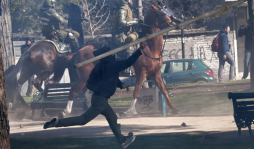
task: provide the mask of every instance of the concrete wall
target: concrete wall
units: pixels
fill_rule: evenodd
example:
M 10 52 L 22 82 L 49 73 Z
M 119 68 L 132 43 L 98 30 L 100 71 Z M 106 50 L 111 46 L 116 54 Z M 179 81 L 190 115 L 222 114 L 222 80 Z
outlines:
M 214 72 L 216 78 L 218 77 L 218 73 L 219 61 L 217 55 L 217 53 L 212 52 L 211 49 L 211 45 L 213 40 L 217 35 L 219 31 L 217 31 L 209 32 L 205 31 L 202 33 L 195 34 L 195 32 L 200 32 L 200 30 L 193 30 L 191 34 L 186 35 L 185 40 L 185 58 L 188 59 L 200 59 L 204 61 Z M 166 41 L 165 49 L 163 53 L 163 60 L 180 59 L 182 58 L 182 50 L 181 39 L 180 35 L 173 35 L 175 36 L 170 36 Z M 225 67 L 223 73 L 223 80 L 228 80 L 229 78 L 229 64 L 227 63 L 226 62 Z M 230 51 L 232 55 L 233 58 L 234 56 L 233 41 L 233 32 L 230 32 L 228 36 L 229 37 L 229 41 L 232 46 L 232 48 Z M 189 31 L 184 31 L 187 32 Z

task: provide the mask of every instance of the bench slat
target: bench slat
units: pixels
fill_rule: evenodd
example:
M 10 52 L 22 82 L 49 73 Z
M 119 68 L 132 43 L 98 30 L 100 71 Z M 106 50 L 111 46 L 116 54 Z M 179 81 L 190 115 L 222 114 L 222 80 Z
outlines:
M 48 94 L 47 93 L 46 98 L 49 97 L 56 96 L 60 96 L 64 95 L 65 96 L 69 96 L 69 93 L 51 93 L 53 94 Z
M 239 107 L 237 108 L 239 112 L 243 111 L 247 111 L 252 110 L 254 111 L 254 106 L 245 106 L 243 107 Z M 253 115 L 253 117 L 254 117 L 254 116 Z
M 238 112 L 237 114 L 237 118 L 240 119 L 245 119 L 245 118 L 249 119 L 253 119 L 254 113 L 254 111 L 246 111 L 248 112 L 244 111 L 246 112 Z
M 245 105 L 254 105 L 254 101 L 237 101 L 237 105 L 239 106 L 240 104 L 240 106 Z
M 70 97 L 66 96 L 59 96 L 57 97 L 49 97 L 45 98 L 45 100 L 49 100 L 62 99 L 68 99 Z
M 72 84 L 68 83 L 62 83 L 60 84 L 49 84 L 48 83 L 47 88 L 51 89 L 49 88 L 63 88 L 70 87 L 74 86 L 73 82 Z
M 250 98 L 254 98 L 254 93 L 230 93 L 232 92 L 228 93 L 228 98 L 231 99 L 235 98 L 236 99 L 243 99 Z
M 72 89 L 58 89 L 54 90 L 47 90 L 47 92 L 59 92 L 70 91 Z

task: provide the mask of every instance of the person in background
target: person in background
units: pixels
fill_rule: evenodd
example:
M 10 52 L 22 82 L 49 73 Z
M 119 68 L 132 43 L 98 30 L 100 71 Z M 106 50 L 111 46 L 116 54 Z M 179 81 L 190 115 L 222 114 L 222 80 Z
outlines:
M 138 39 L 139 37 L 138 31 L 139 33 L 141 30 L 141 28 L 137 26 L 144 21 L 137 18 L 133 18 L 133 13 L 130 7 L 133 3 L 132 0 L 117 0 L 117 10 L 114 14 L 113 21 L 114 19 L 112 34 L 114 40 L 117 46 L 122 46 L 122 45 L 130 43 Z M 124 56 L 122 58 L 126 59 L 130 56 L 131 56 L 134 50 L 135 49 L 131 46 L 125 50 Z M 125 73 L 130 73 L 131 71 L 131 69 L 129 68 L 125 70 Z
M 79 33 L 71 29 L 60 29 L 60 24 L 67 25 L 68 23 L 68 21 L 63 18 L 60 14 L 56 12 L 55 8 L 56 2 L 56 0 L 44 0 L 44 2 L 41 8 L 40 9 L 40 18 L 42 26 L 42 32 L 44 37 L 45 35 L 46 39 L 47 39 L 55 41 L 59 41 L 69 43 L 71 47 L 71 50 L 73 53 L 78 51 L 80 48 L 78 41 L 79 35 L 80 37 Z
M 241 25 L 238 32 L 238 36 L 240 37 L 245 36 L 245 48 L 244 63 L 244 71 L 242 79 L 246 79 L 248 77 L 249 71 L 249 66 L 251 57 L 252 41 L 250 39 L 252 38 L 249 38 L 253 35 L 252 34 L 250 30 L 249 21 L 248 19 L 248 26 L 246 27 L 243 26 L 245 25 Z
M 219 82 L 222 82 L 222 72 L 224 68 L 225 62 L 227 62 L 230 64 L 229 81 L 234 80 L 234 72 L 235 64 L 233 59 L 230 53 L 231 45 L 230 46 L 228 38 L 228 34 L 230 31 L 230 26 L 228 25 L 223 25 L 219 34 L 219 47 L 220 51 L 218 53 L 219 61 L 219 65 L 218 76 Z
M 137 51 L 127 59 L 122 61 L 115 61 L 115 55 L 111 55 L 101 59 L 99 63 L 94 67 L 90 75 L 86 85 L 89 90 L 93 91 L 91 102 L 91 107 L 84 113 L 80 116 L 58 119 L 55 118 L 48 122 L 44 123 L 44 129 L 52 127 L 63 127 L 79 125 L 84 125 L 86 124 L 95 118 L 100 114 L 104 115 L 108 122 L 111 129 L 118 141 L 122 146 L 122 148 L 126 148 L 135 140 L 135 136 L 131 133 L 126 137 L 122 135 L 120 128 L 118 123 L 117 125 L 117 116 L 111 107 L 108 103 L 108 99 L 115 93 L 117 87 L 123 89 L 125 88 L 129 90 L 128 86 L 123 83 L 119 80 L 119 72 L 129 67 L 135 63 L 138 58 L 142 55 L 141 50 L 147 45 L 144 42 Z M 98 56 L 111 50 L 109 47 L 103 47 L 93 52 L 94 56 Z M 72 108 L 73 101 L 68 101 L 68 105 Z

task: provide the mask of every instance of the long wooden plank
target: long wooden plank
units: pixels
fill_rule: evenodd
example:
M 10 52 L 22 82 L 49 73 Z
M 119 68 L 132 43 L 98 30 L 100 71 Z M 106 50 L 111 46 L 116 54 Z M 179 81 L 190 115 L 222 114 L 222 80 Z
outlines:
M 225 12 L 226 9 L 224 9 L 228 6 L 229 8 L 232 7 L 239 5 L 248 0 L 237 0 L 239 1 L 230 4 L 230 6 L 228 5 L 217 9 L 210 12 L 204 14 L 195 18 L 189 20 L 174 26 L 166 28 L 150 35 L 146 37 L 141 38 L 135 41 L 120 47 L 103 54 L 100 55 L 85 61 L 77 64 L 75 64 L 75 68 L 81 67 L 82 66 L 93 62 L 108 56 L 114 54 L 134 45 L 136 45 L 144 41 L 151 39 L 155 37 L 163 34 L 173 30 L 179 29 L 185 26 L 195 22 L 202 19 L 209 17 L 214 16 L 217 14 L 219 14 Z

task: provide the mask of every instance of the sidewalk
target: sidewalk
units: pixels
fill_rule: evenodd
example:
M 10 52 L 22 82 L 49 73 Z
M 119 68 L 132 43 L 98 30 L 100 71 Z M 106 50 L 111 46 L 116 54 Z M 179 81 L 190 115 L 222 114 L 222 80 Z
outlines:
M 119 119 L 118 121 L 121 125 L 122 134 L 127 135 L 130 130 L 136 135 L 160 134 L 167 133 L 183 133 L 181 132 L 190 133 L 194 133 L 205 134 L 215 132 L 219 132 L 236 131 L 235 137 L 237 137 L 237 128 L 233 118 L 233 116 L 215 116 L 211 117 L 169 117 L 165 118 L 159 117 L 151 117 L 133 118 Z M 34 121 L 25 119 L 19 122 L 10 121 L 10 138 L 20 138 L 25 139 L 31 138 L 35 139 L 54 138 L 68 137 L 81 138 L 106 137 L 110 137 L 114 136 L 109 127 L 107 122 L 103 116 L 98 116 L 98 117 L 86 125 L 84 126 L 78 126 L 63 128 L 54 128 L 45 130 L 42 128 L 45 121 Z M 187 125 L 186 127 L 180 126 L 183 122 Z

